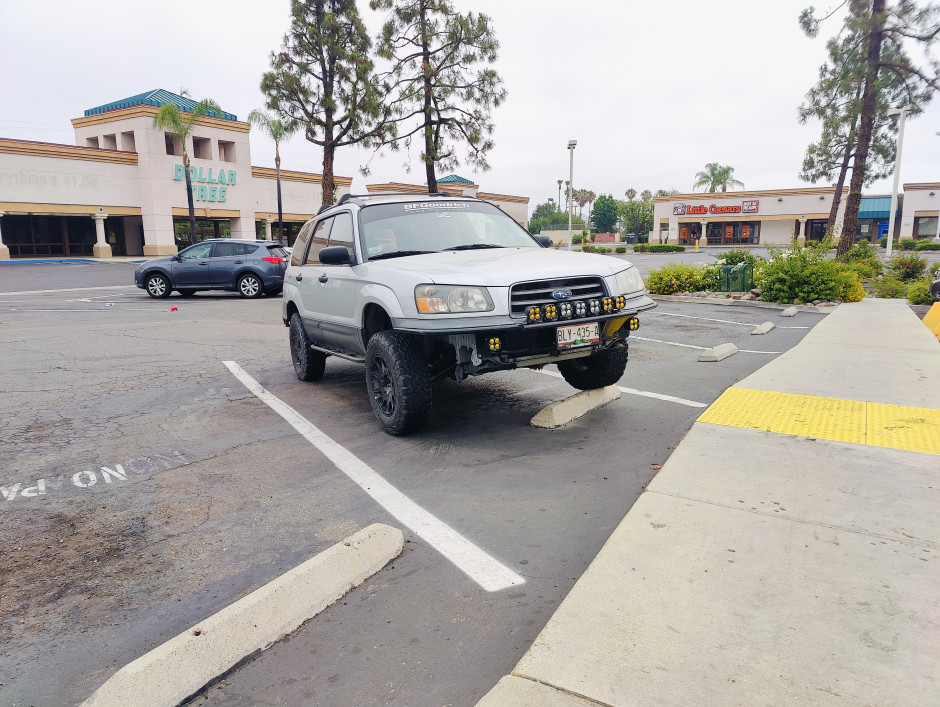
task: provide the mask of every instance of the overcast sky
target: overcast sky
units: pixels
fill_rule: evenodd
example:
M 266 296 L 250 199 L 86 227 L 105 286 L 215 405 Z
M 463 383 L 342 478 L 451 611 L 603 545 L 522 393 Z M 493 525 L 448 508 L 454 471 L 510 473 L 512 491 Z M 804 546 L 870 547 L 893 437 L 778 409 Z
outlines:
M 824 25 L 818 40 L 803 37 L 797 22 L 798 13 L 813 0 L 668 0 L 659 2 L 519 0 L 454 0 L 458 10 L 489 14 L 500 45 L 497 67 L 509 96 L 493 114 L 495 147 L 489 156 L 490 170 L 480 174 L 464 164 L 454 171 L 480 185 L 483 191 L 530 197 L 530 208 L 558 194 L 557 179 L 569 179 L 568 139 L 579 141 L 574 158 L 574 186 L 622 198 L 627 188 L 691 190 L 695 174 L 709 162 L 731 165 L 748 190 L 808 186 L 797 177 L 807 143 L 818 137 L 818 125 L 799 126 L 796 107 L 816 80 L 826 38 L 837 30 L 836 24 Z M 258 82 L 288 27 L 289 3 L 285 0 L 164 0 L 158 3 L 135 0 L 0 0 L 0 137 L 74 144 L 70 121 L 86 109 L 157 88 L 176 92 L 185 86 L 197 100 L 208 96 L 244 121 L 249 111 L 264 105 Z M 940 96 L 924 114 L 906 123 L 900 182 L 940 182 Z M 401 151 L 372 161 L 369 183 L 395 181 L 422 184 L 424 172 L 414 148 L 411 155 Z M 282 168 L 321 172 L 322 151 L 298 135 L 281 148 Z M 366 182 L 358 170 L 370 154 L 346 148 L 337 154 L 335 173 L 353 178 L 353 192 L 363 192 Z M 273 145 L 252 131 L 252 165 L 273 166 Z M 360 10 L 369 27 L 378 28 L 382 18 L 360 0 Z M 891 193 L 891 178 L 874 183 L 865 193 Z M 821 10 L 836 0 L 815 0 Z

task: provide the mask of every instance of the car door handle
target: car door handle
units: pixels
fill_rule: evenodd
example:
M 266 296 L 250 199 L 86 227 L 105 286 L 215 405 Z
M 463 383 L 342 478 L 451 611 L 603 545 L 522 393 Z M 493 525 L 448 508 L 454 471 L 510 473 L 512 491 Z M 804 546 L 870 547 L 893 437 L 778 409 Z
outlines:
M 321 283 L 326 283 L 328 280 L 328 276 L 324 274 L 322 274 L 318 277 L 318 281 Z
M 199 265 L 203 266 L 207 266 L 208 264 L 208 262 L 200 262 Z
M 235 264 L 242 264 L 245 262 L 242 260 L 237 260 L 236 259 Z
M 298 273 L 295 278 L 298 282 L 303 280 L 303 275 L 300 273 Z

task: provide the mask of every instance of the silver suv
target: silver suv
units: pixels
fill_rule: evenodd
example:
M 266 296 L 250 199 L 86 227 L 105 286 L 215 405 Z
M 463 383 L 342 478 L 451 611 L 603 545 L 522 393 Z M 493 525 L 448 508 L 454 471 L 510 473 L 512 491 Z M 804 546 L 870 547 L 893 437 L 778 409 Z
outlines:
M 419 430 L 430 416 L 432 383 L 442 377 L 463 378 L 493 371 L 556 364 L 567 382 L 578 389 L 595 389 L 616 383 L 626 369 L 629 332 L 638 328 L 637 312 L 657 306 L 647 295 L 638 269 L 620 258 L 551 249 L 547 239 L 533 236 L 491 202 L 442 193 L 421 195 L 407 194 L 344 195 L 337 205 L 324 208 L 299 231 L 283 282 L 283 321 L 288 327 L 292 360 L 297 377 L 305 381 L 321 380 L 328 355 L 365 363 L 367 389 L 375 415 L 387 433 L 399 435 Z

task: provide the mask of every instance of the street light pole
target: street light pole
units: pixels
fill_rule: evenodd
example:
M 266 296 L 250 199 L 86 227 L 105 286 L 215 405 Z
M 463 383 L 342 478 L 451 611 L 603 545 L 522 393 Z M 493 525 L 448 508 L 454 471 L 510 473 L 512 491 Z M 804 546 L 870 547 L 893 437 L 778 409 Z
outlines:
M 896 157 L 894 167 L 894 172 L 892 194 L 887 239 L 887 243 L 886 255 L 889 260 L 891 257 L 897 204 L 897 200 L 899 177 L 899 168 L 901 157 L 903 144 L 904 126 L 907 113 L 913 110 L 913 106 L 907 105 L 901 108 L 889 110 L 887 115 L 898 115 L 899 117 Z
M 573 156 L 574 150 L 577 144 L 577 140 L 568 140 L 568 147 L 570 159 L 570 163 L 568 191 L 568 229 L 569 235 L 568 250 L 571 251 L 573 238 L 572 228 L 573 184 Z
M 934 243 L 940 243 L 940 208 L 938 208 L 937 227 L 937 232 L 935 237 L 933 240 Z M 936 136 L 940 137 L 940 132 L 936 132 Z

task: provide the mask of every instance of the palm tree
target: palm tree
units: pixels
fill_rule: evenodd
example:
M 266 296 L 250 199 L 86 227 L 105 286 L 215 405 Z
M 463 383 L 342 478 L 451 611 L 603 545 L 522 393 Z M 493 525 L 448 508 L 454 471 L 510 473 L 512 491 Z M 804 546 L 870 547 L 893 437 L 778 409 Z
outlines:
M 558 189 L 558 198 L 557 205 L 558 203 L 558 208 L 560 211 L 561 191 L 561 186 L 564 180 L 560 179 L 558 181 L 557 179 Z
M 283 229 L 282 206 L 280 175 L 280 165 L 279 144 L 281 140 L 286 140 L 298 130 L 299 124 L 293 121 L 283 122 L 279 119 L 271 117 L 261 110 L 252 110 L 248 116 L 248 121 L 257 127 L 268 137 L 274 141 L 275 149 L 276 183 L 279 228 L 278 239 L 281 243 L 285 243 Z M 268 234 L 269 239 L 273 234 Z
M 731 187 L 732 191 L 735 187 L 744 188 L 744 184 L 733 178 L 734 168 L 729 166 L 723 166 L 716 163 L 707 163 L 704 170 L 699 172 L 695 175 L 696 181 L 693 186 L 693 190 L 699 187 L 706 187 L 705 191 L 712 193 L 718 191 L 727 192 Z
M 631 188 L 625 192 L 625 196 L 627 197 L 628 201 L 631 201 L 636 197 L 637 193 L 635 189 Z
M 564 181 L 565 186 L 566 206 L 566 211 L 570 210 L 569 204 L 571 200 L 571 189 L 569 179 Z
M 196 238 L 196 229 L 190 169 L 190 162 L 187 146 L 187 139 L 191 136 L 196 125 L 203 116 L 210 115 L 221 118 L 223 112 L 218 103 L 212 99 L 204 99 L 192 107 L 189 111 L 181 110 L 175 102 L 164 103 L 158 110 L 153 120 L 153 127 L 164 131 L 175 139 L 179 139 L 182 145 L 182 154 L 189 213 L 190 229 L 190 241 L 194 242 Z M 181 89 L 180 98 L 188 98 L 190 94 L 187 89 Z
M 649 201 L 651 200 L 653 196 L 650 190 L 649 191 L 648 189 L 643 191 L 640 195 L 640 197 L 642 201 Z

